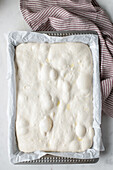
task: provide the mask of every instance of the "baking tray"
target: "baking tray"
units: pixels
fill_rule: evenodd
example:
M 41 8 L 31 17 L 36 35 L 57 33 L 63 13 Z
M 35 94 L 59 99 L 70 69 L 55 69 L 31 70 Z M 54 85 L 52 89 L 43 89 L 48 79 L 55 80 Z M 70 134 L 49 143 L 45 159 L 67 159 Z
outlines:
M 98 35 L 96 31 L 91 31 L 85 30 L 81 31 L 77 30 L 79 31 L 70 30 L 72 31 L 40 31 L 37 33 L 42 33 L 46 34 L 50 36 L 55 36 L 60 37 L 73 35 L 80 34 L 94 34 Z
M 75 158 L 63 157 L 48 155 L 46 155 L 44 156 L 39 159 L 34 160 L 30 161 L 25 161 L 21 163 L 16 163 L 16 165 L 20 164 L 24 165 L 23 164 L 27 165 L 25 164 L 31 164 L 29 165 L 34 164 L 42 165 L 47 164 L 88 164 L 97 163 L 99 160 L 99 158 L 87 159 L 79 159 Z M 94 34 L 98 35 L 96 31 L 77 31 L 71 30 L 73 31 L 39 31 L 39 33 L 46 34 L 50 36 L 55 36 L 60 37 L 73 35 L 80 34 Z
M 16 165 L 21 164 L 21 165 L 26 164 L 24 165 L 29 164 L 31 165 L 32 164 L 37 164 L 42 165 L 47 164 L 45 165 L 50 164 L 48 165 L 53 164 L 90 164 L 98 162 L 99 158 L 91 159 L 79 159 L 73 158 L 61 157 L 49 155 L 46 155 L 44 156 L 39 159 L 34 160 L 30 161 L 25 161 L 21 163 L 16 163 Z

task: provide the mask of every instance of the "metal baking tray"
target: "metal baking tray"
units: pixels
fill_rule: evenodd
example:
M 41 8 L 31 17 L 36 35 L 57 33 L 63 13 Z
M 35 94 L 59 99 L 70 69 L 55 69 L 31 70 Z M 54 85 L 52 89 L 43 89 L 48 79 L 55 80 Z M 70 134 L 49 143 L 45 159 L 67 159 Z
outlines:
M 30 161 L 25 161 L 21 163 L 16 163 L 16 165 L 21 164 L 37 164 L 41 165 L 46 164 L 88 164 L 97 163 L 99 159 L 100 158 L 86 159 L 79 159 L 75 158 L 63 157 L 48 155 L 46 155 L 44 156 L 39 159 L 34 160 Z M 73 35 L 82 34 L 97 34 L 98 36 L 97 32 L 93 31 L 77 31 L 71 30 L 73 31 L 39 31 L 39 33 L 46 34 L 50 36 L 56 36 L 60 37 Z
M 24 165 L 22 164 L 31 164 L 29 165 L 33 164 L 37 164 L 41 165 L 46 164 L 90 164 L 98 162 L 99 158 L 91 159 L 79 159 L 73 158 L 61 157 L 49 155 L 46 155 L 40 158 L 40 159 L 29 161 L 25 161 L 21 163 L 16 163 L 16 165 L 20 164 Z
M 51 36 L 55 36 L 60 37 L 73 35 L 82 34 L 94 34 L 98 35 L 96 31 L 91 31 L 85 30 L 81 31 L 77 30 L 79 31 L 70 30 L 72 31 L 39 31 L 39 33 L 42 33 L 43 35 L 43 33 L 48 35 Z

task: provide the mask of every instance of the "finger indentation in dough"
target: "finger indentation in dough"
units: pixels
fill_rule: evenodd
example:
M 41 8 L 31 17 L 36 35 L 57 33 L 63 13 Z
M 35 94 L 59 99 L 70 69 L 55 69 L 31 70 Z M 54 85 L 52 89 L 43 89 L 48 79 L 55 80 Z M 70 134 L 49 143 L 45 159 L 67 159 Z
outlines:
M 78 151 L 80 147 L 78 141 L 77 140 L 73 140 L 70 144 L 69 146 L 70 150 L 76 151 L 77 152 Z
M 82 141 L 81 140 L 81 145 L 82 151 L 84 151 L 88 149 L 92 146 L 92 144 L 91 140 L 88 139 L 88 137 L 84 137 Z
M 17 118 L 17 123 L 19 127 L 25 127 L 29 125 L 29 122 L 23 118 L 19 118 L 18 120 Z
M 42 119 L 39 125 L 40 129 L 41 132 L 45 132 L 46 133 L 50 131 L 53 125 L 52 119 L 48 116 L 47 116 L 43 119 Z
M 78 89 L 79 89 L 84 93 L 88 93 L 91 88 L 92 83 L 92 79 L 90 75 L 89 74 L 81 73 L 80 73 L 78 77 L 76 82 L 77 84 Z
M 53 106 L 52 100 L 50 94 L 45 90 L 41 95 L 41 97 L 40 97 L 42 109 L 46 110 L 44 111 L 49 111 Z
M 22 127 L 18 130 L 18 134 L 22 135 L 26 135 L 28 133 L 28 129 L 24 127 L 22 129 Z
M 66 92 L 63 92 L 62 97 L 62 99 L 64 103 L 68 103 L 69 101 L 69 92 L 65 93 Z
M 41 72 L 41 80 L 44 81 L 48 81 L 49 79 L 50 66 L 48 64 L 44 64 L 42 67 Z
M 86 129 L 83 125 L 79 124 L 77 124 L 76 129 L 76 133 L 79 138 L 85 137 L 84 136 L 86 132 Z
M 64 58 L 60 58 L 58 61 L 58 65 L 60 69 L 65 68 L 67 64 L 65 59 Z
M 65 92 L 69 92 L 70 88 L 70 86 L 69 82 L 65 81 L 63 83 L 63 89 Z
M 92 139 L 94 135 L 94 129 L 91 127 L 89 127 L 88 131 L 88 135 L 90 139 Z
M 58 97 L 56 97 L 53 99 L 54 105 L 55 106 L 57 106 L 59 100 Z
M 58 74 L 56 70 L 55 69 L 51 69 L 50 74 L 50 79 L 52 80 L 56 80 L 58 76 Z

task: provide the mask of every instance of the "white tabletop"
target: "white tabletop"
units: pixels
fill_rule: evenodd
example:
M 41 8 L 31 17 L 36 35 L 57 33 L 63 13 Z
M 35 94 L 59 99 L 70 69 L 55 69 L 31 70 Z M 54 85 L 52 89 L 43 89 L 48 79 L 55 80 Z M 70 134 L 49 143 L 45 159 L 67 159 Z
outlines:
M 7 136 L 7 88 L 8 90 L 6 77 L 7 73 L 7 67 L 6 46 L 5 33 L 6 35 L 9 31 L 22 30 L 31 30 L 27 24 L 25 22 L 20 12 L 19 7 L 19 0 L 0 0 L 0 122 L 0 170 L 6 170 L 10 168 L 12 169 L 10 170 L 16 169 L 21 170 L 25 170 L 25 169 L 29 170 L 33 169 L 34 170 L 42 169 L 42 170 L 46 168 L 48 170 L 57 170 L 62 168 L 62 170 L 65 169 L 74 170 L 75 168 L 78 170 L 82 168 L 89 170 L 98 168 L 100 170 L 111 170 L 113 167 L 113 119 L 107 116 L 103 116 L 102 125 L 103 136 L 103 140 L 106 150 L 106 151 L 101 153 L 100 159 L 98 163 L 93 165 L 51 165 L 45 166 L 31 165 L 33 166 L 17 165 L 15 166 L 9 163 L 8 157 Z M 113 0 L 97 0 L 100 4 L 108 13 L 109 14 L 112 21 L 113 23 Z

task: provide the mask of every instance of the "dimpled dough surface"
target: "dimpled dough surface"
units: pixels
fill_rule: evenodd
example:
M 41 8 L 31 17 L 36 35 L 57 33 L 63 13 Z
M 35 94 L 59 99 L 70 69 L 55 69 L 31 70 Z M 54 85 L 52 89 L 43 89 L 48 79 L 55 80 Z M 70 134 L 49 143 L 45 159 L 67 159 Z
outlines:
M 74 152 L 81 152 L 86 150 L 92 146 L 93 141 L 94 131 L 92 127 L 93 121 L 93 61 L 91 52 L 89 47 L 82 43 L 74 43 L 68 42 L 66 43 L 57 43 L 53 44 L 45 43 L 27 43 L 21 44 L 16 47 L 15 64 L 16 69 L 17 99 L 17 107 L 16 128 L 16 132 L 19 150 L 25 152 L 31 152 L 39 150 L 44 151 Z

